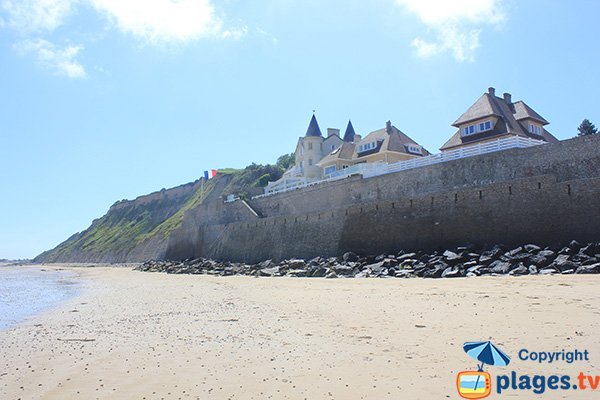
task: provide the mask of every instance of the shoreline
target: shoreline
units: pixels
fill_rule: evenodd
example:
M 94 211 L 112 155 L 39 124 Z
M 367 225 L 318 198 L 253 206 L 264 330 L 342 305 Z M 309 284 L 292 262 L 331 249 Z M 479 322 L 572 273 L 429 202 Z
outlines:
M 44 268 L 63 268 L 77 273 L 84 284 L 78 296 L 41 315 L 36 316 L 15 327 L 0 331 L 0 373 L 0 398 L 75 399 L 79 398 L 252 399 L 320 399 L 457 398 L 454 382 L 456 372 L 476 367 L 462 351 L 462 342 L 492 339 L 515 359 L 510 368 L 523 373 L 549 374 L 599 370 L 600 340 L 596 334 L 600 328 L 600 296 L 597 292 L 600 275 L 565 275 L 441 280 L 425 279 L 310 279 L 298 278 L 258 279 L 242 276 L 232 277 L 156 274 L 145 274 L 122 267 L 91 268 L 48 265 Z M 540 351 L 568 349 L 589 349 L 590 364 L 533 364 L 517 360 L 517 351 L 522 348 Z M 570 391 L 568 399 L 589 399 L 589 394 Z M 547 392 L 543 398 L 567 398 L 560 392 Z

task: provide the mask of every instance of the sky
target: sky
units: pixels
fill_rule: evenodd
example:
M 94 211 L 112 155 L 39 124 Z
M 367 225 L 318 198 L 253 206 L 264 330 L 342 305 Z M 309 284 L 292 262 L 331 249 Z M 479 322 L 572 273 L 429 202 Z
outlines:
M 598 97 L 600 90 L 600 54 L 598 42 L 600 2 L 593 0 L 368 0 L 255 0 L 0 0 L 0 258 L 31 258 L 90 226 L 93 219 L 102 216 L 114 202 L 197 180 L 206 169 L 273 163 L 281 154 L 293 152 L 298 137 L 304 135 L 314 109 L 322 131 L 329 127 L 344 129 L 349 119 L 361 136 L 392 123 L 433 153 L 455 132 L 451 125 L 489 86 L 524 101 L 549 121 L 548 130 L 560 139 L 572 138 L 584 117 L 600 124 Z

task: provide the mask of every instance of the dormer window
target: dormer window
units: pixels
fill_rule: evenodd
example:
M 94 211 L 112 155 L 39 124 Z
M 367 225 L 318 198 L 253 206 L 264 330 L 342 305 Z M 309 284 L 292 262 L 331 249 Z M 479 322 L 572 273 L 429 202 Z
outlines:
M 492 121 L 487 120 L 489 121 L 484 121 L 480 123 L 471 125 L 464 127 L 463 128 L 461 133 L 463 137 L 491 130 L 493 127 Z
M 540 126 L 536 124 L 529 124 L 529 132 L 537 135 L 541 136 L 542 129 L 541 126 Z
M 422 154 L 422 150 L 420 146 L 412 144 L 408 144 L 406 145 L 408 153 L 417 154 Z
M 377 147 L 377 143 L 375 142 L 370 142 L 360 145 L 359 146 L 358 153 L 364 152 L 369 150 L 374 149 Z

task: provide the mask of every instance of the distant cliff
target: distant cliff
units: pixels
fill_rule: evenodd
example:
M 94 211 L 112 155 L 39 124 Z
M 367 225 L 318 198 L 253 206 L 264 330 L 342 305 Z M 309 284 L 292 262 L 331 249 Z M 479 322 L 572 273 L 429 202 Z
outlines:
M 216 177 L 204 183 L 200 180 L 169 189 L 163 190 L 139 197 L 134 200 L 122 200 L 113 204 L 105 215 L 93 221 L 89 228 L 73 235 L 54 249 L 46 251 L 35 258 L 34 262 L 136 262 L 164 258 L 170 233 L 181 225 L 185 212 L 195 208 L 204 203 L 216 202 L 223 196 L 242 193 L 248 196 L 262 192 L 261 186 L 268 180 L 277 180 L 281 175 L 282 169 L 274 166 L 252 165 L 242 170 L 220 170 Z

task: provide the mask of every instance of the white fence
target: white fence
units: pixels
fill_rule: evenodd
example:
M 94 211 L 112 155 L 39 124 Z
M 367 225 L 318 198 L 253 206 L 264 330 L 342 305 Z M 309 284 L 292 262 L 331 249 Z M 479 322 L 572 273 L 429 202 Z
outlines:
M 505 138 L 483 143 L 478 143 L 473 145 L 428 156 L 415 158 L 408 160 L 389 164 L 382 162 L 357 164 L 348 168 L 340 170 L 328 175 L 322 180 L 309 182 L 305 180 L 303 183 L 301 179 L 286 179 L 267 186 L 265 194 L 253 198 L 258 198 L 268 196 L 318 184 L 342 179 L 354 175 L 359 174 L 366 178 L 437 164 L 453 160 L 475 156 L 488 153 L 517 148 L 524 148 L 547 143 L 544 141 L 516 136 L 513 137 Z

